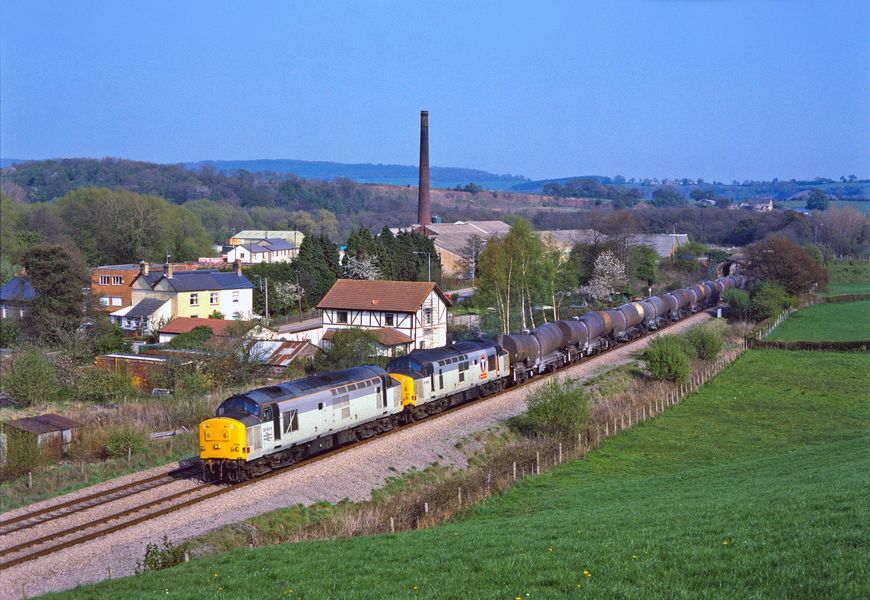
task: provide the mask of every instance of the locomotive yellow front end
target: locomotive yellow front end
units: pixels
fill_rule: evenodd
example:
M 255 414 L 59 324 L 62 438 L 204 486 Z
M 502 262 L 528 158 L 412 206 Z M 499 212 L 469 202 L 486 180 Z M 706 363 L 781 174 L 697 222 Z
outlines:
M 199 429 L 200 457 L 203 468 L 203 473 L 209 478 L 221 480 L 231 476 L 228 472 L 237 473 L 246 461 L 249 449 L 246 445 L 246 428 L 243 423 L 235 419 L 223 417 L 216 417 L 202 422 Z

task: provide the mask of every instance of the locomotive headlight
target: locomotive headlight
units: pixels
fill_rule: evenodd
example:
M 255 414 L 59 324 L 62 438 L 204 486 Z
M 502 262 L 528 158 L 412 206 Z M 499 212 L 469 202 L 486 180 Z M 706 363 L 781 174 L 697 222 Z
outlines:
M 220 445 L 219 443 L 215 443 L 214 445 L 213 443 L 213 449 L 218 450 L 216 449 L 220 449 Z

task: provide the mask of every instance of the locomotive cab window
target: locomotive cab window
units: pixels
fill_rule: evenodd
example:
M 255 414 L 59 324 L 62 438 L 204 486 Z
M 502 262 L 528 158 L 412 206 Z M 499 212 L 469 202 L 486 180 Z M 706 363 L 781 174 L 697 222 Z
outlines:
M 219 407 L 217 412 L 217 416 L 223 416 L 235 413 L 247 414 L 257 416 L 259 413 L 259 405 L 249 398 L 242 396 L 234 396 L 224 401 Z
M 496 358 L 494 354 L 488 356 L 488 371 L 492 371 L 496 369 Z

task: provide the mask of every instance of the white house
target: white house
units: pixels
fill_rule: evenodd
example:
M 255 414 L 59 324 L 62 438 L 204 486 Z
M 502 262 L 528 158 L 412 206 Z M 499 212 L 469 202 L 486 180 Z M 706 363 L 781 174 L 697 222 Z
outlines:
M 447 309 L 452 305 L 434 282 L 418 282 L 339 279 L 317 306 L 322 312 L 321 340 L 329 341 L 340 329 L 357 328 L 371 330 L 378 338 L 385 351 L 393 355 L 418 348 L 431 348 L 447 345 Z
M 226 262 L 231 263 L 238 261 L 247 264 L 290 262 L 298 253 L 298 247 L 293 243 L 283 239 L 262 239 L 255 243 L 247 243 L 233 246 L 225 255 Z

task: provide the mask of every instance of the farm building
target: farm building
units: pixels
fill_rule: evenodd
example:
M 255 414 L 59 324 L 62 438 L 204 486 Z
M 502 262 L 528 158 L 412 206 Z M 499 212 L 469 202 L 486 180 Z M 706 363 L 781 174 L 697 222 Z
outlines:
M 49 413 L 34 417 L 28 417 L 8 421 L 3 424 L 4 431 L 0 436 L 0 446 L 3 450 L 3 456 L 5 461 L 7 444 L 11 442 L 12 437 L 19 436 L 23 439 L 31 439 L 35 441 L 37 447 L 44 448 L 54 456 L 60 457 L 68 451 L 77 431 L 81 426 L 80 422 L 52 413 Z

